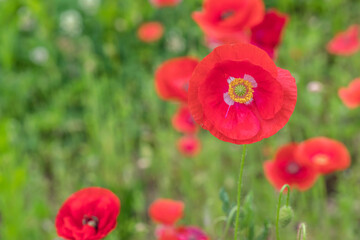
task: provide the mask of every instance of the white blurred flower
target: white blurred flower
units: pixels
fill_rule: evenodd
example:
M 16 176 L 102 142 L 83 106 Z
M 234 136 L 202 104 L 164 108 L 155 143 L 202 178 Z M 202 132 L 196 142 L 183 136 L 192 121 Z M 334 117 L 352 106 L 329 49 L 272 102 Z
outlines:
M 89 14 L 93 14 L 97 13 L 98 10 L 101 3 L 101 0 L 78 0 L 80 6 L 85 12 Z
M 38 65 L 42 65 L 46 63 L 49 57 L 49 55 L 48 50 L 44 47 L 40 46 L 31 50 L 30 55 L 30 60 L 34 63 Z
M 31 31 L 34 29 L 35 25 L 35 20 L 32 15 L 31 11 L 27 8 L 25 7 L 21 7 L 17 12 L 17 13 L 19 17 L 19 26 L 20 30 L 25 31 Z
M 311 81 L 313 82 L 309 82 L 307 85 L 307 90 L 310 92 L 320 92 L 322 91 L 324 86 L 323 85 L 321 82 L 315 81 Z
M 174 53 L 178 53 L 184 50 L 185 48 L 185 41 L 182 36 L 178 33 L 174 32 L 170 32 L 169 35 L 166 40 L 166 46 L 167 50 Z
M 151 159 L 147 158 L 140 158 L 139 160 L 138 158 L 137 165 L 139 169 L 146 169 L 150 167 L 151 165 Z
M 82 18 L 78 11 L 74 10 L 68 10 L 60 14 L 60 27 L 63 32 L 69 35 L 73 36 L 77 36 L 81 34 L 82 30 Z

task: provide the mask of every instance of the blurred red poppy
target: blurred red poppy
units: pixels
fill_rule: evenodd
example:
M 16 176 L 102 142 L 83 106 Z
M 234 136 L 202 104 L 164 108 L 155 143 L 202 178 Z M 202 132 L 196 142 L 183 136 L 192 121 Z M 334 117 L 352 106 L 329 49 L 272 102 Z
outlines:
M 327 49 L 329 53 L 336 55 L 342 55 L 346 56 L 351 55 L 355 53 L 360 49 L 359 32 L 359 25 L 351 25 L 346 31 L 336 34 L 334 38 L 327 44 Z
M 158 223 L 160 223 L 166 225 L 172 225 L 177 221 L 183 216 L 184 204 L 183 202 L 169 199 L 158 199 L 150 205 L 149 210 L 149 214 L 152 220 Z
M 343 103 L 347 106 L 347 107 L 352 109 L 360 106 L 360 78 L 357 78 L 352 81 L 348 87 L 348 88 L 343 87 L 339 89 L 338 94 Z
M 209 240 L 209 237 L 200 229 L 196 227 L 192 226 L 183 226 L 179 227 L 169 226 L 160 225 L 157 229 L 156 232 L 156 236 L 158 240 Z
M 251 44 L 233 44 L 221 46 L 215 49 L 199 63 L 190 80 L 189 91 L 189 107 L 194 120 L 202 127 L 221 140 L 237 144 L 250 144 L 271 136 L 278 132 L 288 121 L 294 110 L 297 98 L 297 89 L 295 80 L 288 71 L 277 67 L 266 52 Z
M 179 240 L 177 234 L 177 230 L 175 226 L 171 225 L 159 225 L 156 229 L 155 235 L 157 239 L 158 240 Z
M 155 76 L 155 84 L 156 90 L 160 98 L 164 100 L 171 100 L 183 102 L 187 103 L 188 96 L 187 98 L 188 87 L 189 81 L 194 70 L 198 63 L 198 60 L 190 57 L 181 57 L 168 60 L 161 64 L 156 71 Z
M 304 164 L 298 161 L 295 157 L 295 153 L 297 149 L 297 144 L 291 143 L 281 147 L 277 152 L 274 160 L 266 161 L 263 165 L 265 175 L 269 182 L 278 190 L 280 190 L 284 184 L 289 184 L 291 188 L 297 189 L 303 192 L 313 186 L 317 179 L 318 174 L 310 165 Z
M 209 240 L 209 237 L 200 229 L 196 227 L 192 226 L 183 226 L 177 228 L 177 234 L 178 240 Z
M 271 9 L 267 11 L 267 12 L 262 22 L 251 29 L 251 43 L 259 47 L 268 53 L 271 58 L 275 59 L 275 52 L 282 39 L 282 34 L 285 27 L 288 21 L 288 16 L 285 14 L 279 12 L 275 9 Z
M 343 170 L 349 167 L 351 162 L 349 153 L 345 145 L 338 141 L 324 137 L 315 137 L 317 138 L 312 138 L 300 143 L 296 151 L 296 159 L 303 164 L 308 164 L 312 166 L 316 171 L 323 174 L 327 174 L 337 170 Z
M 150 0 L 150 3 L 156 7 L 160 7 L 158 8 L 165 7 L 172 7 L 177 5 L 182 1 L 180 0 Z
M 73 194 L 64 202 L 57 215 L 55 225 L 59 236 L 68 240 L 96 240 L 104 238 L 110 232 L 114 229 L 117 223 L 117 217 L 120 211 L 120 202 L 116 195 L 107 189 L 96 187 L 90 187 L 81 190 Z
M 190 136 L 185 136 L 179 139 L 177 143 L 177 147 L 180 153 L 181 152 L 184 156 L 189 157 L 193 157 L 199 154 L 201 147 L 200 141 L 196 138 L 192 136 L 188 135 Z
M 188 106 L 184 105 L 182 106 L 181 106 L 175 114 L 172 119 L 172 124 L 175 129 L 180 132 L 185 133 L 191 134 L 196 132 L 198 128 L 191 114 L 190 113 Z
M 154 42 L 158 41 L 163 35 L 164 31 L 163 25 L 159 22 L 146 22 L 148 23 L 143 23 L 139 28 L 137 32 L 138 38 L 142 41 L 147 43 Z
M 264 17 L 265 11 L 263 0 L 245 0 L 241 1 L 235 0 L 205 0 L 203 4 L 203 11 L 199 12 L 194 12 L 192 16 L 194 20 L 200 27 L 208 38 L 214 39 L 219 42 L 225 43 L 244 42 L 242 41 L 249 42 L 250 28 L 260 23 Z

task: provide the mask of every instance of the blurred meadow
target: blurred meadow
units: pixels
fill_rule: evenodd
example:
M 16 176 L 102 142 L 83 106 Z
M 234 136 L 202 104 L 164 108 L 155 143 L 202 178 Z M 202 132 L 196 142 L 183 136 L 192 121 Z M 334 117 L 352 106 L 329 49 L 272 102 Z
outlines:
M 101 186 L 111 190 L 121 199 L 121 211 L 116 230 L 108 236 L 107 240 L 154 239 L 154 225 L 148 217 L 147 208 L 151 202 L 160 197 L 182 200 L 186 205 L 184 218 L 180 222 L 201 227 L 214 239 L 219 239 L 225 225 L 217 220 L 224 215 L 222 204 L 231 206 L 236 203 L 236 186 L 242 150 L 241 146 L 220 141 L 203 129 L 198 134 L 202 144 L 201 154 L 193 158 L 183 157 L 176 148 L 176 141 L 181 135 L 171 127 L 171 116 L 175 113 L 177 105 L 159 100 L 154 87 L 154 71 L 163 61 L 180 56 L 204 57 L 211 51 L 204 45 L 203 34 L 191 17 L 191 12 L 201 9 L 202 0 L 184 0 L 175 8 L 155 9 L 147 0 L 0 0 L 0 239 L 11 240 L 26 239 L 30 240 L 57 239 L 54 220 L 59 207 L 71 193 L 88 186 Z M 347 109 L 339 98 L 337 91 L 359 75 L 360 53 L 347 57 L 330 56 L 326 51 L 326 44 L 336 33 L 355 23 L 360 23 L 360 1 L 356 0 L 265 0 L 266 8 L 275 8 L 290 16 L 276 62 L 278 66 L 289 70 L 296 79 L 298 88 L 298 102 L 288 124 L 274 136 L 249 146 L 244 169 L 242 212 L 243 239 L 254 240 L 257 235 L 268 228 L 273 240 L 278 194 L 264 177 L 262 163 L 266 160 L 272 159 L 277 148 L 291 141 L 299 142 L 314 136 L 326 136 L 343 142 L 351 152 L 352 164 L 348 170 L 320 177 L 315 186 L 305 192 L 292 191 L 290 199 L 295 215 L 291 225 L 281 230 L 282 239 L 295 239 L 299 222 L 306 222 L 308 239 L 357 240 L 360 234 L 360 109 Z M 142 43 L 135 33 L 142 22 L 159 21 L 165 25 L 164 37 L 156 43 Z

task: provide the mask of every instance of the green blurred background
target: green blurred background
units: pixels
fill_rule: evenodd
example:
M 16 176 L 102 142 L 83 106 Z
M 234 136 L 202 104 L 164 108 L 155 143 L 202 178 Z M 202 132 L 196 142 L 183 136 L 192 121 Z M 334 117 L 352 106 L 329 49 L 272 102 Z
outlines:
M 201 130 L 202 153 L 194 159 L 183 158 L 176 150 L 175 142 L 181 135 L 172 128 L 170 119 L 177 106 L 160 100 L 154 91 L 153 72 L 160 63 L 172 57 L 189 55 L 202 58 L 210 52 L 203 44 L 203 34 L 190 17 L 192 11 L 201 9 L 202 0 L 185 0 L 176 8 L 156 9 L 145 0 L 0 0 L 0 240 L 27 240 L 56 239 L 54 220 L 58 209 L 68 196 L 81 188 L 94 185 L 109 188 L 121 198 L 122 208 L 116 229 L 106 239 L 153 239 L 154 226 L 147 215 L 147 208 L 155 198 L 164 197 L 183 200 L 186 205 L 185 217 L 180 223 L 200 226 L 215 239 L 221 236 L 224 224 L 216 222 L 223 214 L 219 192 L 222 188 L 229 194 L 230 204 L 235 203 L 236 185 L 242 147 L 219 141 L 207 132 Z M 279 53 L 277 65 L 288 70 L 295 76 L 298 86 L 298 102 L 294 113 L 286 127 L 273 137 L 249 146 L 245 165 L 244 186 L 243 239 L 251 240 L 268 226 L 273 237 L 278 194 L 263 176 L 262 162 L 271 158 L 278 147 L 290 141 L 301 141 L 314 136 L 325 136 L 337 139 L 346 144 L 352 154 L 352 165 L 349 170 L 321 178 L 312 189 L 304 193 L 295 192 L 291 193 L 291 204 L 296 214 L 292 225 L 280 231 L 283 239 L 295 239 L 297 223 L 306 221 L 309 239 L 357 240 L 360 234 L 360 130 L 360 109 L 348 110 L 337 97 L 337 89 L 359 76 L 360 54 L 349 57 L 333 57 L 326 53 L 325 46 L 335 33 L 343 30 L 353 23 L 360 23 L 360 0 L 266 0 L 267 9 L 272 7 L 291 15 Z M 143 21 L 160 20 L 165 26 L 165 35 L 158 43 L 144 44 L 137 39 L 136 30 Z

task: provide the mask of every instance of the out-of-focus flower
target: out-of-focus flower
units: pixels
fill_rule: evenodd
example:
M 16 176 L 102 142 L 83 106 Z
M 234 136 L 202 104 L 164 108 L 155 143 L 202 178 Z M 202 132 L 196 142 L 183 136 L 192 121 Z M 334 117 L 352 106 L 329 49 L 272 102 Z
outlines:
M 209 240 L 209 237 L 200 229 L 196 227 L 192 226 L 181 226 L 183 227 L 178 227 L 176 231 L 177 233 L 177 239 L 180 240 Z
M 188 98 L 187 94 L 189 81 L 194 70 L 198 63 L 197 59 L 190 57 L 181 57 L 168 60 L 162 63 L 157 69 L 155 75 L 155 85 L 157 93 L 162 100 L 172 100 L 186 103 Z
M 96 187 L 90 187 L 81 190 L 73 194 L 64 202 L 57 215 L 55 225 L 59 236 L 69 240 L 98 240 L 103 238 L 109 234 L 115 227 L 117 223 L 117 217 L 120 211 L 120 202 L 116 195 L 107 189 Z
M 182 0 L 149 0 L 152 5 L 159 8 L 166 7 L 173 7 L 179 4 Z
M 184 136 L 179 139 L 177 143 L 177 147 L 180 153 L 181 152 L 184 156 L 189 157 L 193 157 L 199 154 L 201 148 L 201 144 L 199 140 L 195 137 L 190 135 L 188 136 Z
M 139 28 L 137 32 L 137 35 L 140 40 L 147 43 L 155 42 L 159 40 L 163 35 L 164 31 L 164 29 L 163 25 L 159 22 L 146 22 L 148 23 L 143 23 Z
M 347 88 L 343 87 L 339 89 L 338 94 L 343 103 L 349 108 L 352 109 L 356 108 L 360 106 L 360 78 L 357 78 L 352 81 Z
M 180 201 L 176 201 L 171 199 L 158 199 L 151 204 L 149 208 L 149 215 L 153 221 L 161 224 L 168 225 L 172 225 L 176 223 L 181 217 L 182 219 L 184 208 L 184 203 Z
M 251 44 L 227 44 L 215 49 L 198 64 L 190 80 L 188 96 L 188 100 L 190 111 L 196 122 L 220 140 L 238 144 L 250 144 L 271 136 L 277 133 L 288 121 L 294 110 L 297 98 L 297 89 L 295 80 L 288 71 L 277 67 L 265 51 Z
M 334 171 L 343 170 L 349 167 L 351 162 L 350 155 L 345 145 L 338 141 L 324 137 L 316 137 L 307 140 L 298 145 L 296 152 L 296 159 L 303 164 L 308 164 L 318 172 L 324 174 L 328 174 Z
M 265 12 L 264 4 L 262 0 L 249 0 L 245 1 L 231 0 L 205 0 L 203 4 L 203 10 L 200 12 L 194 12 L 192 16 L 195 21 L 200 27 L 208 38 L 209 38 L 216 42 L 223 43 L 249 42 L 250 33 L 250 29 L 258 24 L 263 20 Z
M 179 34 L 175 32 L 170 32 L 166 40 L 166 47 L 169 52 L 179 53 L 185 49 L 185 42 L 182 36 Z
M 329 53 L 336 55 L 340 55 L 347 56 L 351 55 L 355 53 L 360 49 L 359 30 L 359 25 L 351 25 L 346 31 L 336 34 L 334 38 L 327 44 L 327 49 Z
M 274 9 L 269 9 L 266 13 L 264 18 L 262 22 L 251 29 L 251 43 L 259 47 L 268 53 L 270 57 L 274 59 L 276 56 L 276 51 L 278 46 L 281 42 L 284 29 L 288 20 L 288 16 Z
M 172 124 L 175 129 L 180 132 L 185 133 L 191 134 L 196 132 L 197 130 L 198 129 L 196 124 L 190 113 L 189 109 L 186 105 L 182 105 L 175 114 L 172 119 Z
M 98 10 L 101 3 L 101 0 L 78 0 L 80 6 L 86 13 L 91 14 L 95 14 Z
M 34 63 L 38 65 L 42 65 L 46 63 L 47 62 L 49 58 L 49 54 L 47 49 L 44 47 L 40 46 L 35 48 L 30 52 L 30 60 Z
M 61 13 L 60 18 L 60 27 L 63 32 L 71 36 L 77 36 L 81 34 L 82 32 L 82 18 L 79 12 L 75 10 L 71 9 L 72 10 L 68 10 Z
M 18 10 L 19 22 L 19 28 L 23 31 L 28 31 L 28 32 L 32 31 L 35 27 L 36 23 L 35 19 L 32 14 L 30 10 L 26 7 L 22 7 Z
M 281 147 L 277 152 L 274 160 L 266 161 L 263 166 L 265 175 L 268 180 L 277 190 L 281 189 L 283 185 L 288 184 L 293 188 L 303 191 L 308 189 L 313 186 L 317 179 L 318 175 L 316 171 L 308 164 L 304 164 L 297 159 L 295 155 L 297 148 L 297 144 L 291 143 Z
M 308 83 L 307 86 L 307 90 L 310 92 L 316 92 L 314 93 L 321 92 L 323 90 L 324 86 L 321 82 L 316 81 L 312 81 Z

